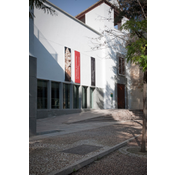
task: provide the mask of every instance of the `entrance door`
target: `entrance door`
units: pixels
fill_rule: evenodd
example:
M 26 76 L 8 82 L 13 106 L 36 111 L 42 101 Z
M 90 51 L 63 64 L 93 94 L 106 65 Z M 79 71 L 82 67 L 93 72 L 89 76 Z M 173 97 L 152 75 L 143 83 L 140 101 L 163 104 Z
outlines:
M 121 84 L 117 84 L 117 97 L 118 105 L 118 109 L 125 109 L 125 85 Z

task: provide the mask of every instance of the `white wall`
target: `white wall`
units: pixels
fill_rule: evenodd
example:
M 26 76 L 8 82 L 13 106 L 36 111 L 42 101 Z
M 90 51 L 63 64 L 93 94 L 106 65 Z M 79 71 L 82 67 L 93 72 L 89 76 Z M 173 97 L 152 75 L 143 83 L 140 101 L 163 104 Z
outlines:
M 65 67 L 64 60 L 64 46 L 71 48 L 72 62 L 72 82 L 74 82 L 74 50 L 80 52 L 80 56 L 81 68 L 80 66 L 81 74 L 81 84 L 84 85 L 91 86 L 91 65 L 90 58 L 94 57 L 96 61 L 96 86 L 102 88 L 104 87 L 102 74 L 103 70 L 102 63 L 103 62 L 102 58 L 105 52 L 100 50 L 96 51 L 92 51 L 91 47 L 93 46 L 92 42 L 92 38 L 99 37 L 99 34 L 71 17 L 65 14 L 60 10 L 56 10 L 57 16 L 53 16 L 45 13 L 41 10 L 35 9 L 35 14 L 36 18 L 34 20 L 34 49 L 35 47 L 34 53 L 37 58 L 37 78 L 64 82 L 64 71 Z
M 91 27 L 100 32 L 102 32 L 105 28 L 105 26 L 108 26 L 108 28 L 114 28 L 114 13 L 113 9 L 109 14 L 110 8 L 107 4 L 103 3 L 102 4 L 96 7 L 87 13 L 85 15 L 85 20 L 87 25 Z
M 101 49 L 94 51 L 90 48 L 95 46 L 92 42 L 93 38 L 97 38 L 101 35 L 96 32 L 88 27 L 89 26 L 96 30 L 100 32 L 105 29 L 105 25 L 115 30 L 118 36 L 123 35 L 120 31 L 114 29 L 113 19 L 108 21 L 106 19 L 100 20 L 99 15 L 103 17 L 113 17 L 113 10 L 109 15 L 109 6 L 104 3 L 102 4 L 86 14 L 86 22 L 88 26 L 85 25 L 58 9 L 56 10 L 57 16 L 53 16 L 45 13 L 41 10 L 35 9 L 34 30 L 34 38 L 32 42 L 34 41 L 34 54 L 37 58 L 37 79 L 43 79 L 64 82 L 64 78 L 65 74 L 64 72 L 65 66 L 64 47 L 68 47 L 71 48 L 72 62 L 72 83 L 74 83 L 74 50 L 80 52 L 80 57 L 81 85 L 91 86 L 91 57 L 95 57 L 96 77 L 96 87 L 104 88 L 104 108 L 114 108 L 115 100 L 115 76 L 117 72 L 114 68 L 117 63 L 116 56 L 117 52 L 125 55 L 125 49 L 121 46 L 124 44 L 122 40 L 118 38 L 111 40 L 113 37 L 106 36 L 102 38 L 108 42 L 107 49 Z M 113 93 L 113 100 L 111 106 L 111 99 L 110 94 Z M 126 87 L 129 88 L 130 84 Z M 29 46 L 32 46 L 31 42 Z M 128 72 L 127 76 L 130 74 Z M 131 101 L 128 103 L 131 104 Z

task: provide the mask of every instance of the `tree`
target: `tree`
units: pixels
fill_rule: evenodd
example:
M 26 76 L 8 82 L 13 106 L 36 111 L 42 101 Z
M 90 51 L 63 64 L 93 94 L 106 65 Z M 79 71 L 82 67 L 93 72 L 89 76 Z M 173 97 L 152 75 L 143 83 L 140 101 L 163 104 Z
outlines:
M 29 9 L 30 7 L 29 13 L 29 17 L 32 19 L 35 17 L 33 13 L 34 6 L 35 7 L 38 9 L 44 10 L 45 13 L 48 13 L 52 15 L 56 14 L 55 10 L 45 4 L 46 0 L 29 0 Z
M 123 29 L 128 30 L 130 31 L 128 41 L 127 39 L 126 46 L 127 52 L 126 57 L 127 61 L 129 61 L 138 64 L 144 73 L 143 80 L 143 115 L 144 113 L 143 120 L 142 137 L 141 152 L 145 152 L 146 150 L 146 142 L 147 122 L 147 0 L 118 0 L 119 8 L 119 13 L 117 21 L 124 17 L 128 17 L 129 20 L 122 26 L 121 25 L 121 30 Z

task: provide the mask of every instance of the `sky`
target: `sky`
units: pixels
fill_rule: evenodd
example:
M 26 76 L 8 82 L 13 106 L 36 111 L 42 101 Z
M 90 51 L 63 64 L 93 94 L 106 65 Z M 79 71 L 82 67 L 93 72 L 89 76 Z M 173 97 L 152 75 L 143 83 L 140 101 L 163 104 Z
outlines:
M 71 15 L 74 16 L 78 15 L 80 13 L 85 10 L 89 7 L 93 5 L 94 4 L 100 0 L 47 0 L 49 1 L 53 4 L 60 8 Z

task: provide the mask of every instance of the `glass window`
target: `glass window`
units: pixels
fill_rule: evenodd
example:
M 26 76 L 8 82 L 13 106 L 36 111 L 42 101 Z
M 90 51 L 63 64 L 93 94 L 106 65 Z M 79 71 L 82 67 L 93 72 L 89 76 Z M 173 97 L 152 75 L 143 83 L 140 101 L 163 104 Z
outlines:
M 70 85 L 68 84 L 63 84 L 63 109 L 65 109 L 70 108 Z
M 75 85 L 73 87 L 73 108 L 79 108 L 79 86 Z
M 119 74 L 124 75 L 125 75 L 125 62 L 124 58 L 119 57 Z
M 52 108 L 57 108 L 58 110 L 59 106 L 59 83 L 55 82 L 52 82 L 52 86 L 51 90 L 52 88 L 51 93 L 51 104 Z
M 47 109 L 47 81 L 42 80 L 38 80 L 37 83 L 37 108 L 40 109 Z
M 87 87 L 84 87 L 83 85 L 82 90 L 82 108 L 87 108 Z

